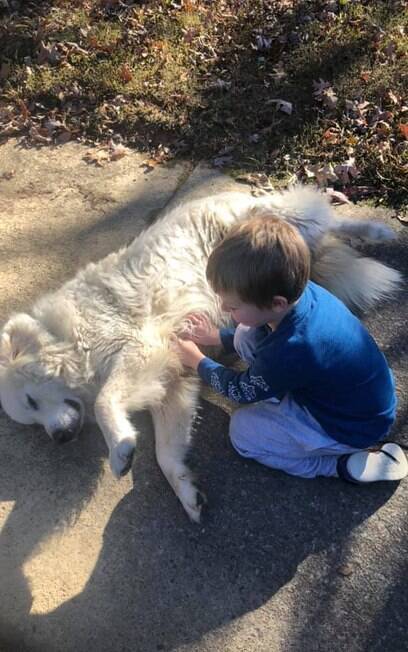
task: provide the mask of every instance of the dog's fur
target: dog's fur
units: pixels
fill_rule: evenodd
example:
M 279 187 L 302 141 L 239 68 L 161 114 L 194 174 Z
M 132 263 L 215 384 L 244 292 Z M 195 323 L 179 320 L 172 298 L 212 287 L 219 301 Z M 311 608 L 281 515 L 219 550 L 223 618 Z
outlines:
M 392 237 L 392 231 L 380 223 L 353 222 L 336 219 L 326 199 L 314 190 L 300 187 L 280 194 L 255 198 L 236 191 L 182 205 L 167 213 L 126 248 L 112 254 L 97 264 L 90 264 L 57 291 L 37 301 L 30 314 L 16 314 L 3 326 L 0 349 L 0 399 L 5 412 L 16 421 L 27 424 L 40 423 L 55 441 L 66 441 L 74 438 L 81 428 L 86 410 L 93 411 L 107 443 L 112 471 L 118 478 L 129 470 L 138 436 L 128 417 L 131 412 L 149 408 L 154 418 L 157 462 L 192 520 L 199 521 L 202 501 L 184 461 L 197 402 L 199 384 L 196 375 L 184 372 L 177 356 L 169 345 L 171 335 L 185 329 L 188 312 L 204 311 L 218 326 L 226 322 L 218 301 L 206 282 L 205 269 L 209 253 L 233 224 L 254 215 L 275 215 L 292 223 L 301 231 L 312 252 L 312 278 L 333 292 L 353 309 L 365 310 L 381 299 L 390 297 L 400 282 L 399 273 L 371 259 L 359 255 L 341 239 L 347 236 L 376 240 Z

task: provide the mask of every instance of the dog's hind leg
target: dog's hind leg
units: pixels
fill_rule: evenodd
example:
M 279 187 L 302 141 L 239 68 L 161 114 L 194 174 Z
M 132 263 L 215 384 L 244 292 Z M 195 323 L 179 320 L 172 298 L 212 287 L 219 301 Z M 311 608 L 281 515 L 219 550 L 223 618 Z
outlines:
M 191 520 L 199 523 L 202 504 L 205 500 L 202 495 L 194 484 L 192 473 L 187 467 L 184 461 L 189 445 L 191 428 L 196 409 L 199 386 L 198 380 L 193 377 L 184 377 L 176 380 L 169 388 L 167 395 L 160 407 L 156 407 L 151 410 L 155 429 L 156 455 L 159 466 L 179 499 Z

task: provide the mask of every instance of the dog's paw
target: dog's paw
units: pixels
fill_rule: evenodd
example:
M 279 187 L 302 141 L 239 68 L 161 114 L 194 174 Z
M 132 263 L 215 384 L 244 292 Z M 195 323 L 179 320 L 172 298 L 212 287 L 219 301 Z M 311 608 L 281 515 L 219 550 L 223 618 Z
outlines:
M 131 439 L 124 439 L 111 448 L 109 458 L 110 465 L 113 475 L 118 479 L 128 473 L 131 468 L 135 449 L 135 441 Z
M 190 520 L 196 523 L 200 523 L 203 505 L 204 507 L 207 502 L 206 496 L 189 480 L 182 480 L 180 484 L 180 492 L 178 496 Z

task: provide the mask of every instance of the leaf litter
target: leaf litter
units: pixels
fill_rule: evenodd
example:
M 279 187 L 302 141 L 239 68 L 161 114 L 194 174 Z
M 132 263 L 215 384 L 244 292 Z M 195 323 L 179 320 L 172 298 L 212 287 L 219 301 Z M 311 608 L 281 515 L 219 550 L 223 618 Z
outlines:
M 364 0 L 360 1 L 312 0 L 306 3 L 293 0 L 225 0 L 215 3 L 204 0 L 159 1 L 97 0 L 30 3 L 14 0 L 12 12 L 7 2 L 0 16 L 0 143 L 16 135 L 28 146 L 60 145 L 75 139 L 95 145 L 86 158 L 95 165 L 105 165 L 126 156 L 128 146 L 146 150 L 146 171 L 179 155 L 210 159 L 216 167 L 230 168 L 242 175 L 266 174 L 268 181 L 265 186 L 254 176 L 256 192 L 297 180 L 310 181 L 352 200 L 368 196 L 401 200 L 405 192 L 408 167 L 408 102 L 405 95 L 407 70 L 406 51 L 407 8 L 404 0 Z

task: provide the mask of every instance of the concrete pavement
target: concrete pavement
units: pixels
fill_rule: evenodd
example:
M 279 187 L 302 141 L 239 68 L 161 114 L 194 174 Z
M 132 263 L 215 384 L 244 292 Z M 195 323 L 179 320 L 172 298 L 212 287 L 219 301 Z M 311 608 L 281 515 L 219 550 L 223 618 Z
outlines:
M 87 429 L 79 442 L 56 448 L 39 428 L 20 426 L 0 416 L 0 652 L 154 652 L 158 650 L 185 652 L 302 652 L 306 651 L 395 652 L 406 650 L 408 601 L 406 582 L 408 543 L 408 482 L 355 488 L 327 478 L 310 481 L 292 478 L 237 458 L 227 440 L 228 413 L 206 392 L 190 458 L 209 501 L 209 510 L 201 526 L 190 524 L 155 463 L 151 421 L 146 413 L 135 417 L 142 436 L 131 474 L 118 482 L 113 479 L 107 466 L 105 445 L 97 429 Z M 73 275 L 79 267 L 127 243 L 169 203 L 181 198 L 201 196 L 234 185 L 230 179 L 203 166 L 193 169 L 189 163 L 157 167 L 146 175 L 142 155 L 134 154 L 99 169 L 83 162 L 84 148 L 74 143 L 56 149 L 22 150 L 12 141 L 0 149 L 0 315 L 2 320 Z M 407 415 L 407 303 L 403 294 L 399 300 L 372 313 L 366 321 L 393 364 L 400 398 L 400 417 L 394 433 L 395 440 L 408 442 Z M 357 207 L 350 212 L 378 214 L 399 231 L 399 240 L 374 248 L 375 256 L 401 269 L 407 266 L 407 230 L 392 217 L 392 212 Z

